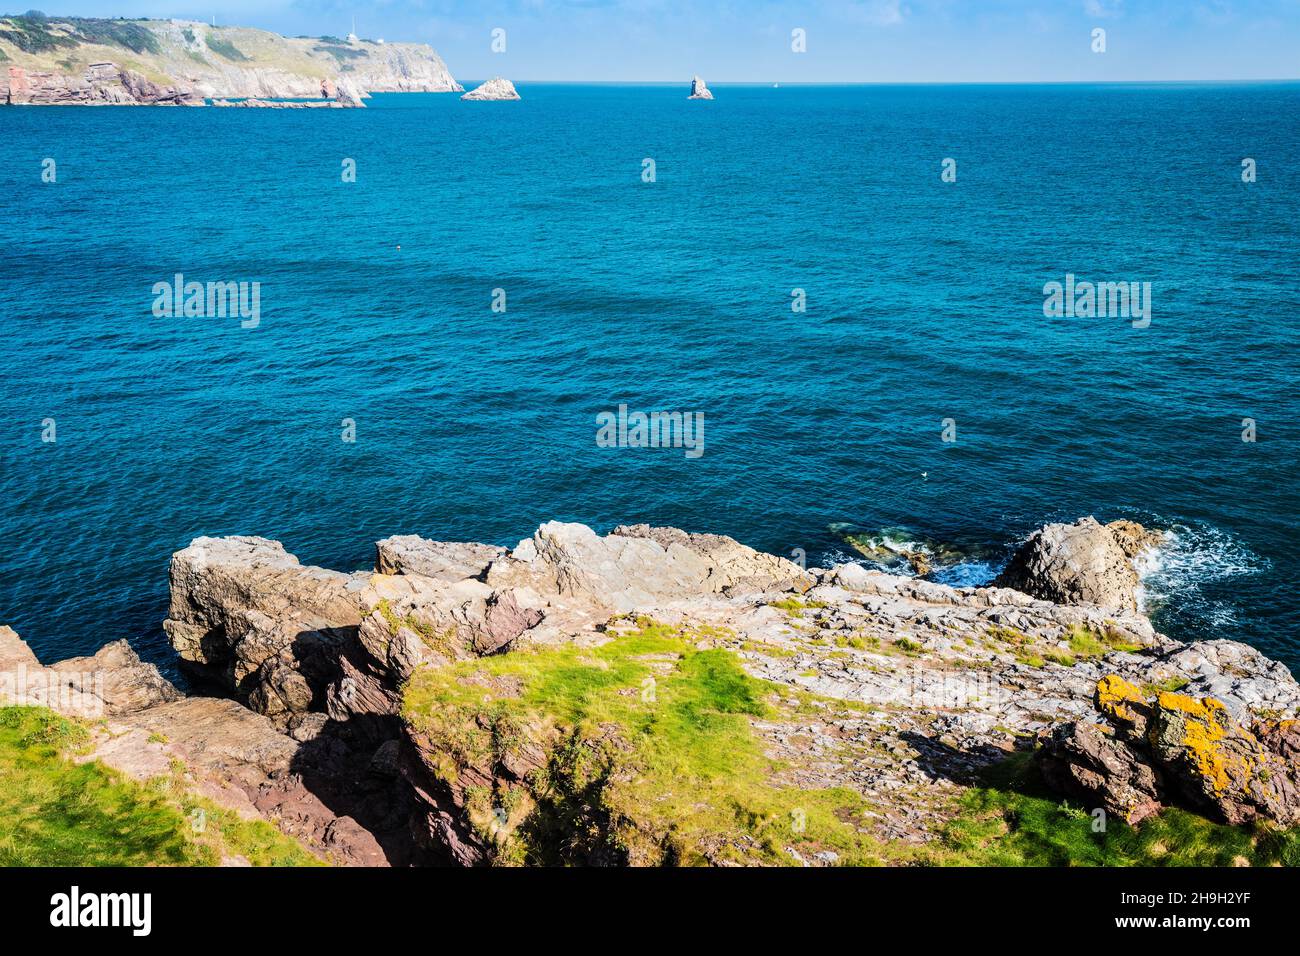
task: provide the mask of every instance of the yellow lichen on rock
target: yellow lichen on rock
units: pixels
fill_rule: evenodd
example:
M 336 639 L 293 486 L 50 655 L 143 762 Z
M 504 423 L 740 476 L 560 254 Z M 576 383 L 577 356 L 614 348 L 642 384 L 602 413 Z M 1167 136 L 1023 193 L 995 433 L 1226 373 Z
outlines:
M 1216 795 L 1234 786 L 1246 787 L 1254 775 L 1257 761 L 1263 758 L 1262 749 L 1256 738 L 1243 728 L 1238 728 L 1235 735 L 1238 744 L 1231 747 L 1220 746 L 1229 736 L 1231 720 L 1225 707 L 1220 701 L 1208 697 L 1198 700 L 1189 696 L 1165 691 L 1158 696 L 1157 705 L 1160 710 L 1174 717 L 1177 741 L 1185 750 L 1196 770 Z M 1243 743 L 1256 754 L 1242 753 Z
M 1158 695 L 1157 702 L 1161 709 L 1181 711 L 1201 719 L 1211 719 L 1214 712 L 1220 712 L 1224 710 L 1224 705 L 1213 698 L 1205 698 L 1198 700 L 1190 696 L 1171 692 L 1162 692 Z
M 1140 690 L 1117 675 L 1112 674 L 1105 676 L 1098 681 L 1096 688 L 1096 701 L 1098 709 L 1105 715 L 1128 722 L 1134 721 L 1134 714 L 1127 704 L 1142 701 L 1142 694 Z
M 1195 763 L 1199 774 L 1209 781 L 1215 792 L 1221 792 L 1227 787 L 1229 780 L 1227 761 L 1216 745 L 1225 735 L 1223 729 L 1215 722 L 1202 716 L 1190 714 L 1183 721 L 1181 742 Z

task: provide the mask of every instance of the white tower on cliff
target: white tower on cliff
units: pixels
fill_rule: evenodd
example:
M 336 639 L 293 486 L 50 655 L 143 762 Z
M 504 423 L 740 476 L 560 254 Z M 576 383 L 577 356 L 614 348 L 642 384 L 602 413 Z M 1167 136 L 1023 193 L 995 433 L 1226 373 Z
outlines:
M 355 16 L 352 17 L 352 32 L 349 33 L 346 38 L 346 42 L 350 44 L 355 44 L 360 42 L 355 32 Z

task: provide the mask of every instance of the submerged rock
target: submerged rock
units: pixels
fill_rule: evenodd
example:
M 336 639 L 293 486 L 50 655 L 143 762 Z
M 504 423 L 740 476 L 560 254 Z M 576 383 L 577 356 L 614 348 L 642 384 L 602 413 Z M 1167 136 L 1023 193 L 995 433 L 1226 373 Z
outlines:
M 498 76 L 485 82 L 478 87 L 462 96 L 461 100 L 517 100 L 521 99 L 512 82 Z
M 693 77 L 689 99 L 713 100 L 713 95 L 706 85 L 704 80 L 697 75 Z

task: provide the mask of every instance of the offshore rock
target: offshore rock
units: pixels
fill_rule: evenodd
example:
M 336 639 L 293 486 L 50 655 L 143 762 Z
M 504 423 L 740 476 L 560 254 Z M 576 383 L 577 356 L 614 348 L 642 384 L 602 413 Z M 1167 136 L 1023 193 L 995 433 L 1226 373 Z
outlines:
M 706 85 L 704 80 L 697 75 L 693 77 L 689 99 L 713 100 L 713 95 Z
M 997 586 L 1012 588 L 1042 599 L 1064 604 L 1091 604 L 1116 610 L 1135 610 L 1139 579 L 1130 557 L 1111 529 L 1098 523 L 1095 518 L 1085 517 L 1073 524 L 1050 524 L 1033 533 L 1017 551 L 995 582 Z M 1133 541 L 1133 536 L 1125 531 L 1125 542 Z
M 514 86 L 510 81 L 500 77 L 496 77 L 489 80 L 473 90 L 463 95 L 460 99 L 471 101 L 483 101 L 494 100 L 498 101 L 513 100 L 519 100 L 520 97 Z

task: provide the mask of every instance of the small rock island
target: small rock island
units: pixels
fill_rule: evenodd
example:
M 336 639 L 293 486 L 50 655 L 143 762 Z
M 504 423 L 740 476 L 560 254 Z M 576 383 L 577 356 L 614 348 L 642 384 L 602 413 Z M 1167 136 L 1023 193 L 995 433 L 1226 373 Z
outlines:
M 695 75 L 692 80 L 690 96 L 687 98 L 694 100 L 713 100 L 713 95 L 706 85 L 705 81 L 700 76 Z
M 517 100 L 521 99 L 512 82 L 499 76 L 488 80 L 478 87 L 462 96 L 461 100 Z

